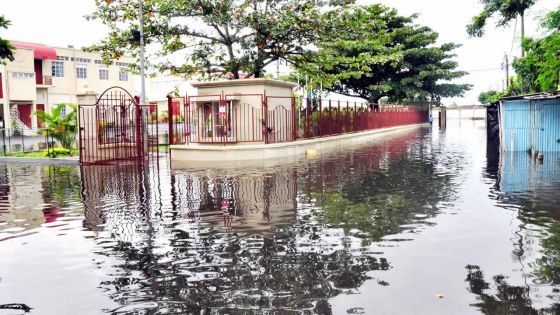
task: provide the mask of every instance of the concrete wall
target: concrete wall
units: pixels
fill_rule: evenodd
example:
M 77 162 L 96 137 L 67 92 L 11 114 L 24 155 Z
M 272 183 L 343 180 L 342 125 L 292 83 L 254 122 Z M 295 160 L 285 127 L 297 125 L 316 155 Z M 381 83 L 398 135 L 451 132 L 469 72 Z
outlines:
M 15 58 L 13 62 L 9 62 L 5 67 L 6 71 L 5 75 L 8 82 L 7 87 L 7 97 L 12 100 L 33 102 L 36 98 L 35 90 L 34 63 L 33 50 L 27 49 L 16 49 L 14 56 Z M 33 74 L 31 77 L 17 77 L 15 76 L 20 73 Z
M 347 134 L 329 137 L 303 140 L 291 142 L 267 144 L 225 145 L 175 145 L 171 146 L 171 160 L 179 162 L 177 165 L 181 165 L 181 162 L 187 162 L 191 165 L 204 166 L 218 166 L 225 167 L 225 164 L 236 167 L 252 165 L 260 161 L 269 160 L 286 160 L 293 159 L 310 154 L 320 154 L 323 152 L 338 149 L 342 149 L 348 145 L 354 145 L 367 142 L 377 138 L 385 134 L 390 134 L 399 132 L 403 132 L 423 126 L 423 124 L 411 125 L 379 129 L 357 133 Z
M 447 119 L 473 119 L 471 118 L 480 119 L 485 119 L 486 115 L 486 109 L 484 108 L 468 109 L 462 109 L 458 108 L 460 109 L 447 109 Z M 438 110 L 434 110 L 433 113 L 433 117 L 437 117 L 437 114 Z

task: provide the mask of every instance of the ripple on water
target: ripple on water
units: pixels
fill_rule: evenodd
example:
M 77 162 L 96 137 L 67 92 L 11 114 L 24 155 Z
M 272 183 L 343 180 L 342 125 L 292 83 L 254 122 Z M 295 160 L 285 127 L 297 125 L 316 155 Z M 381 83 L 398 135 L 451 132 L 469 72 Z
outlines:
M 506 236 L 514 240 L 521 234 L 533 248 L 516 249 L 508 258 L 527 262 L 525 272 L 531 275 L 531 284 L 544 292 L 541 301 L 556 301 L 558 294 L 550 288 L 560 283 L 555 267 L 560 261 L 560 224 L 550 205 L 558 202 L 559 185 L 554 183 L 514 192 L 503 192 L 495 182 L 499 176 L 490 172 L 474 186 L 465 188 L 464 183 L 483 173 L 478 167 L 476 152 L 469 153 L 467 139 L 453 141 L 453 134 L 436 141 L 427 129 L 389 136 L 385 141 L 359 147 L 350 147 L 314 160 L 264 168 L 215 170 L 170 170 L 164 160 L 158 168 L 132 165 L 72 167 L 6 165 L 0 169 L 0 239 L 9 242 L 34 235 L 40 236 L 52 259 L 88 279 L 81 287 L 67 285 L 65 298 L 72 299 L 72 291 L 80 291 L 80 303 L 86 309 L 113 314 L 155 314 L 212 313 L 219 314 L 334 313 L 333 298 L 352 294 L 359 298 L 363 288 L 371 291 L 371 283 L 385 291 L 399 286 L 395 277 L 403 263 L 393 254 L 407 243 L 409 251 L 424 233 L 441 224 L 442 214 L 469 215 L 476 211 L 459 208 L 462 189 L 480 190 L 480 198 L 492 199 L 497 209 L 519 214 L 521 223 Z M 492 276 L 485 278 L 481 267 L 468 269 L 469 289 L 463 291 L 469 301 L 473 295 L 482 303 L 495 296 L 486 289 L 476 290 L 471 288 L 491 288 Z M 373 306 L 359 303 L 342 302 L 339 312 L 351 314 L 371 313 Z M 0 270 L 0 296 L 16 284 Z M 499 278 L 494 287 L 517 290 L 525 297 L 531 295 Z M 451 282 L 464 286 L 465 274 L 442 274 Z M 40 275 L 11 264 L 10 275 L 30 273 L 40 282 Z M 10 296 L 41 296 L 42 292 L 13 290 Z M 78 246 L 84 248 L 76 258 L 59 248 Z M 66 236 L 55 240 L 45 236 L 53 230 Z M 460 311 L 469 305 L 453 305 Z M 414 259 L 406 253 L 398 252 L 407 259 Z M 50 306 L 53 311 L 58 301 L 52 301 Z M 400 306 L 394 305 L 397 314 Z

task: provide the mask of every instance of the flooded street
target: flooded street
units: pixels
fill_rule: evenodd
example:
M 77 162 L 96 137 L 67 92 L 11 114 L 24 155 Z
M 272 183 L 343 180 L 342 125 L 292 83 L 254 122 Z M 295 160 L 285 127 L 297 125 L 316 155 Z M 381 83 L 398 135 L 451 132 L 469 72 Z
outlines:
M 449 123 L 447 129 L 422 127 L 385 136 L 377 141 L 323 155 L 310 160 L 254 168 L 222 169 L 171 168 L 165 158 L 149 166 L 56 166 L 29 164 L 0 164 L 0 304 L 23 303 L 33 308 L 29 314 L 477 314 L 557 314 L 560 310 L 560 157 L 547 155 L 541 164 L 523 154 L 498 156 L 496 151 L 487 147 L 484 120 Z M 0 310 L 0 314 L 21 314 L 22 310 Z

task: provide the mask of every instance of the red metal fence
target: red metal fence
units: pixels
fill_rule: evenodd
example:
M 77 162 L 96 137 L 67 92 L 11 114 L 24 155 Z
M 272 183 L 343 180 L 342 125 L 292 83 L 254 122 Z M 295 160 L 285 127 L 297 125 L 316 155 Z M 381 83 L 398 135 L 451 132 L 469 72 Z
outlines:
M 157 110 L 157 104 L 141 105 L 138 100 L 123 89 L 117 87 L 106 90 L 93 105 L 80 105 L 78 109 L 80 154 L 80 163 L 108 163 L 125 160 L 145 160 L 151 156 L 151 152 L 159 153 L 160 137 L 168 137 L 170 144 L 207 143 L 216 144 L 239 143 L 277 143 L 352 133 L 382 128 L 427 122 L 428 118 L 428 107 L 420 105 L 381 105 L 359 102 L 324 100 L 317 98 L 299 98 L 287 96 L 268 96 L 261 94 L 202 95 L 185 97 L 167 97 L 167 112 Z
M 184 117 L 184 119 L 169 121 L 170 134 L 174 135 L 170 140 L 170 144 L 199 143 L 222 144 L 252 142 L 277 143 L 357 132 L 403 125 L 428 122 L 428 104 L 402 105 L 381 105 L 362 102 L 339 101 L 277 96 L 268 96 L 261 94 L 218 95 L 193 96 L 182 98 L 168 98 L 168 109 L 171 116 Z M 173 102 L 184 104 L 181 109 L 177 109 Z

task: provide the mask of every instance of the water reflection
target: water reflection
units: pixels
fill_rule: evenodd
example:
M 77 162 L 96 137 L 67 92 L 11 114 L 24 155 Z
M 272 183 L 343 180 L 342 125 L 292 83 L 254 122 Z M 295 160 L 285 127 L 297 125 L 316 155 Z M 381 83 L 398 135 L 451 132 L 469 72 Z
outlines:
M 491 194 L 498 202 L 498 206 L 514 211 L 516 228 L 511 239 L 513 247 L 512 259 L 520 265 L 522 285 L 510 285 L 506 276 L 500 274 L 493 276 L 494 284 L 484 281 L 482 272 L 478 266 L 467 266 L 469 273 L 467 279 L 470 283 L 471 291 L 479 296 L 476 306 L 485 314 L 508 313 L 539 314 L 560 314 L 560 232 L 560 155 L 549 152 L 543 162 L 524 152 L 500 152 L 490 147 L 487 151 L 487 177 L 496 181 L 491 190 Z
M 80 176 L 77 168 L 72 166 L 50 166 L 22 165 L 14 167 L 5 164 L 0 166 L 0 240 L 15 237 L 20 233 L 48 224 L 52 226 L 64 226 L 65 222 L 58 222 L 60 218 L 65 216 L 66 210 L 74 207 L 80 192 Z
M 541 308 L 535 307 L 530 296 L 530 286 L 518 286 L 509 284 L 506 276 L 502 275 L 497 275 L 492 278 L 493 284 L 487 282 L 483 273 L 479 266 L 473 265 L 469 265 L 465 268 L 469 271 L 466 280 L 468 283 L 470 292 L 477 296 L 477 302 L 472 305 L 478 309 L 481 313 L 486 314 L 556 314 L 560 313 L 560 304 L 556 303 L 549 307 Z M 493 294 L 490 290 L 491 285 L 497 293 Z
M 558 201 L 558 162 L 547 156 L 543 164 L 521 160 L 505 161 L 488 148 L 486 155 L 487 168 L 483 167 L 484 152 L 470 150 L 480 128 L 468 132 L 449 125 L 445 133 L 423 129 L 403 132 L 366 145 L 347 148 L 309 160 L 277 166 L 213 170 L 193 169 L 170 169 L 165 161 L 147 167 L 136 165 L 69 167 L 7 164 L 0 168 L 0 303 L 25 302 L 40 314 L 61 313 L 58 300 L 47 294 L 54 290 L 34 289 L 55 283 L 74 312 L 81 314 L 205 314 L 321 314 L 374 312 L 380 305 L 399 313 L 412 302 L 431 307 L 434 300 L 407 299 L 436 281 L 447 298 L 438 301 L 449 304 L 455 311 L 508 312 L 555 312 L 555 302 L 559 301 L 560 229 L 556 214 Z M 512 224 L 498 227 L 491 220 L 504 220 L 491 212 L 507 212 Z M 463 203 L 461 196 L 480 198 L 482 202 Z M 497 268 L 482 260 L 488 256 L 497 257 Z M 380 300 L 386 293 L 399 302 Z M 505 244 L 502 257 L 492 253 Z M 489 236 L 505 234 L 503 243 Z M 458 225 L 470 225 L 457 236 Z M 485 280 L 482 270 L 496 277 Z M 485 229 L 497 231 L 487 235 Z M 465 141 L 464 134 L 474 137 Z M 423 308 L 438 311 L 442 308 Z
M 302 311 L 323 314 L 331 313 L 329 299 L 337 295 L 350 293 L 370 278 L 368 271 L 390 269 L 390 264 L 383 254 L 368 248 L 369 244 L 405 229 L 413 229 L 430 223 L 429 219 L 438 213 L 438 203 L 450 198 L 452 182 L 448 169 L 441 165 L 429 146 L 422 145 L 418 139 L 427 135 L 414 131 L 365 148 L 331 154 L 320 159 L 299 164 L 260 169 L 216 170 L 173 170 L 126 166 L 83 167 L 81 171 L 85 212 L 84 227 L 98 232 L 96 253 L 116 262 L 111 280 L 101 283 L 101 287 L 123 307 L 106 311 L 121 313 L 155 308 L 173 313 L 211 311 L 233 314 Z M 389 285 L 382 280 L 378 280 L 379 285 Z
M 455 192 L 456 184 L 453 178 L 462 166 L 455 164 L 430 146 L 422 145 L 408 137 L 401 137 L 388 142 L 381 146 L 360 150 L 347 155 L 342 166 L 338 158 L 327 158 L 310 165 L 308 170 L 302 175 L 306 180 L 305 190 L 306 196 L 318 209 L 319 222 L 335 227 L 343 229 L 346 237 L 354 236 L 363 246 L 379 241 L 385 236 L 398 234 L 405 230 L 414 231 L 422 226 L 435 224 L 429 220 L 439 213 L 441 204 L 452 200 Z

